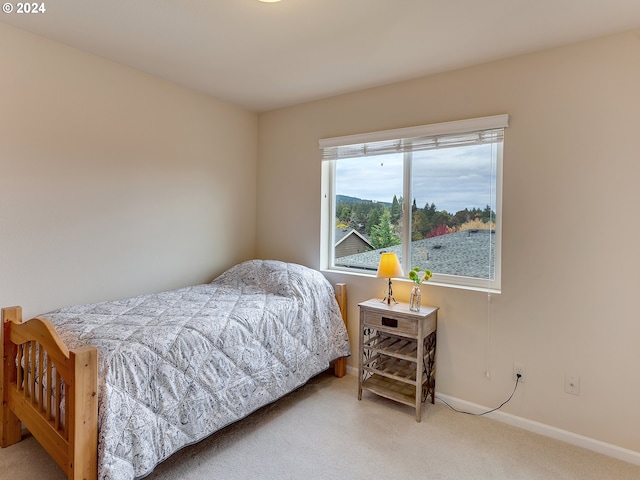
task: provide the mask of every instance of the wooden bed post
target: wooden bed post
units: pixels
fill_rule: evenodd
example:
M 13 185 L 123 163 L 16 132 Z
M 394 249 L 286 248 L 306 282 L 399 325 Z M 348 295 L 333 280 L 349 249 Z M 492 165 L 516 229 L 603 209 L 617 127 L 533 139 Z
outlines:
M 335 294 L 342 316 L 343 321 L 346 327 L 347 323 L 347 291 L 345 283 L 338 283 L 335 287 Z M 340 378 L 346 375 L 346 357 L 341 357 L 334 362 L 334 375 Z
M 0 446 L 4 448 L 21 441 L 21 423 L 19 419 L 9 407 L 9 398 L 10 394 L 9 385 L 17 380 L 17 370 L 16 365 L 17 347 L 10 341 L 9 334 L 9 322 L 22 323 L 22 311 L 21 307 L 8 307 L 1 310 L 2 326 L 2 340 L 0 348 L 2 348 L 2 368 L 0 372 L 0 386 L 1 398 L 0 423 Z
M 97 420 L 97 349 L 93 347 L 85 347 L 77 350 L 70 351 L 70 359 L 73 366 L 74 378 L 69 384 L 69 401 L 67 407 L 68 423 L 70 431 L 68 447 L 69 451 L 68 480 L 95 480 L 97 476 L 97 449 L 98 443 Z

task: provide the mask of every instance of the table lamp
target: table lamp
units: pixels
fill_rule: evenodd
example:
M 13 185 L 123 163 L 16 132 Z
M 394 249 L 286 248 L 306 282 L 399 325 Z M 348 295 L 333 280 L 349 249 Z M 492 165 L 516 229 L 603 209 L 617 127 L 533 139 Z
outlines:
M 388 290 L 387 295 L 382 301 L 390 305 L 391 301 L 397 303 L 392 294 L 392 283 L 391 278 L 403 277 L 404 274 L 397 255 L 393 253 L 386 252 L 381 254 L 381 255 L 377 272 L 377 277 L 388 278 Z

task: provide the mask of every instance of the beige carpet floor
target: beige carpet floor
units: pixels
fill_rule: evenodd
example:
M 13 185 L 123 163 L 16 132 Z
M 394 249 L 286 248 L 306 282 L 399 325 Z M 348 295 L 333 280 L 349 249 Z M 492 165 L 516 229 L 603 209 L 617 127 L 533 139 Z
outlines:
M 519 479 L 640 479 L 640 467 L 497 422 L 485 417 L 475 417 L 456 413 L 441 403 L 425 404 L 422 423 L 416 423 L 411 408 L 365 393 L 361 402 L 357 400 L 357 378 L 350 376 L 340 379 L 327 375 L 320 375 L 295 392 L 201 442 L 182 450 L 164 462 L 147 478 L 151 480 L 193 480 L 302 479 L 306 480 L 411 479 L 443 480 L 475 479 L 508 480 Z M 33 438 L 29 437 L 18 444 L 0 450 L 0 478 L 15 480 L 39 479 L 62 480 L 64 475 Z

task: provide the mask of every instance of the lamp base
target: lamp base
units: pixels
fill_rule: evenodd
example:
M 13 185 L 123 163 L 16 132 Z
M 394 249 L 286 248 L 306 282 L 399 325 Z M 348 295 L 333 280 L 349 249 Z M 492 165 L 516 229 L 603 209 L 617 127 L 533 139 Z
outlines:
M 387 303 L 387 305 L 390 305 L 392 301 L 395 305 L 396 304 L 398 303 L 393 296 L 392 289 L 392 282 L 390 277 L 388 280 L 388 291 L 386 296 L 382 299 L 382 303 Z

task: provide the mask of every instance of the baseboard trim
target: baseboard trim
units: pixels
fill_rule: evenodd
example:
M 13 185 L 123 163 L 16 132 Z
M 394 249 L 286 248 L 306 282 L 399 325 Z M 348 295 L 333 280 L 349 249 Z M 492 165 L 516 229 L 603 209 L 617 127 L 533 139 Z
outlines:
M 505 412 L 496 411 L 486 415 L 486 417 L 535 433 L 558 440 L 636 465 L 640 465 L 640 452 L 631 450 L 558 428 L 535 421 L 513 415 Z M 457 409 L 474 413 L 479 413 L 490 410 L 491 408 L 469 402 L 440 393 L 436 391 L 436 401 L 442 400 Z
M 640 452 L 631 450 L 558 428 L 511 414 L 499 411 L 495 411 L 486 415 L 486 417 L 535 433 L 558 440 L 636 465 L 640 465 Z M 479 413 L 490 410 L 491 408 L 456 398 L 436 391 L 436 400 L 443 400 L 456 409 L 475 413 Z M 358 377 L 358 369 L 347 365 L 347 374 Z

